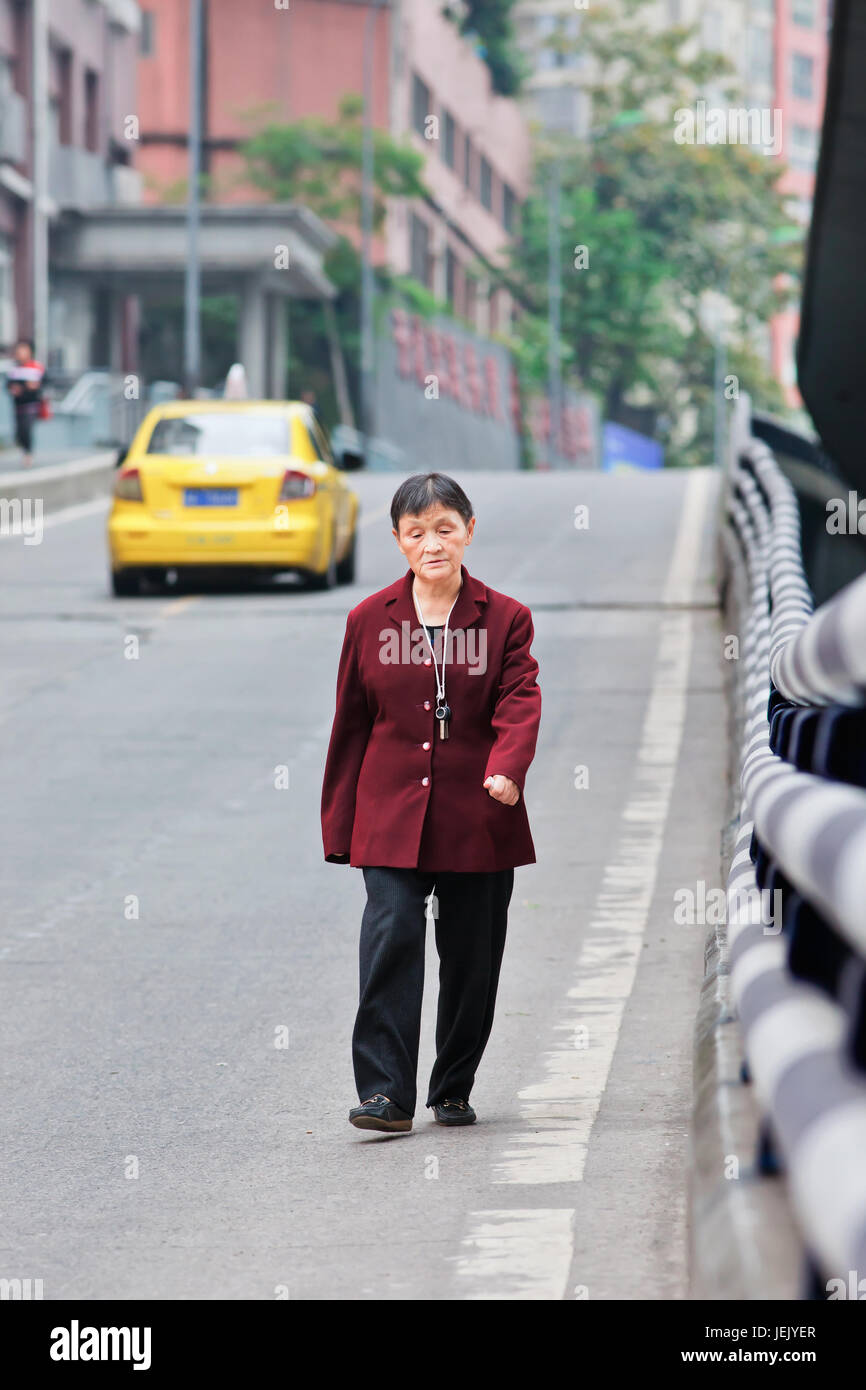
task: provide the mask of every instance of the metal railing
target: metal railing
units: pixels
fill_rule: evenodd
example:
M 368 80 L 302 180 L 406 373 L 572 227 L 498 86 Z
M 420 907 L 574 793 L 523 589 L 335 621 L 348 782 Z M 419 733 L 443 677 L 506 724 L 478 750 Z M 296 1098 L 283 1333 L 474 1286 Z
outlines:
M 93 369 L 78 375 L 63 395 L 54 395 L 52 402 L 53 419 L 37 424 L 36 447 L 55 449 L 128 445 L 147 411 L 154 405 L 176 396 L 176 383 L 137 381 L 138 393 L 133 399 L 128 396 L 128 377 L 102 369 Z M 50 384 L 57 388 L 59 373 L 54 373 Z
M 736 706 L 742 730 L 739 830 L 728 880 L 727 951 L 733 997 L 741 1025 L 749 1072 L 765 1119 L 761 1155 L 764 1172 L 780 1161 L 787 1170 L 790 1197 L 809 1257 L 810 1294 L 824 1298 L 828 1280 L 866 1276 L 866 931 L 866 789 L 854 785 L 857 759 L 847 759 L 844 779 L 835 774 L 845 755 L 826 730 L 862 717 L 866 620 L 866 580 L 853 582 L 816 612 L 803 569 L 797 496 L 766 445 L 750 435 L 741 417 L 728 471 L 722 541 L 743 627 Z

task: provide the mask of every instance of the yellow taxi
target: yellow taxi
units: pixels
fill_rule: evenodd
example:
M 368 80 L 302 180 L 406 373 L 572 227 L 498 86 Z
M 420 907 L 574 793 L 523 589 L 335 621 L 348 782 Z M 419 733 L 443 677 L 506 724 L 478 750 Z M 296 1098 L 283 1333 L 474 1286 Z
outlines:
M 346 453 L 337 467 L 326 436 L 309 404 L 298 401 L 208 400 L 186 399 L 164 403 L 147 413 L 127 450 L 121 453 L 108 524 L 112 592 L 119 597 L 139 593 L 142 578 L 165 579 L 167 572 L 237 567 L 275 573 L 287 570 L 302 575 L 311 587 L 324 588 L 354 581 L 359 498 L 347 485 L 342 470 L 361 467 L 361 457 Z

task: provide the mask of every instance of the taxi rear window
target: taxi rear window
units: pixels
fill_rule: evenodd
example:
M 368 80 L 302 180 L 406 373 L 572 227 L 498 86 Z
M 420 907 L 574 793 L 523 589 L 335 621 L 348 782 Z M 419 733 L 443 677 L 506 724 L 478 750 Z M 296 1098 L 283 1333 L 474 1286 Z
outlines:
M 218 412 L 200 412 L 162 418 L 155 424 L 147 448 L 147 453 L 175 456 L 192 456 L 199 455 L 244 457 L 280 456 L 289 454 L 288 419 L 276 414 L 233 414 Z

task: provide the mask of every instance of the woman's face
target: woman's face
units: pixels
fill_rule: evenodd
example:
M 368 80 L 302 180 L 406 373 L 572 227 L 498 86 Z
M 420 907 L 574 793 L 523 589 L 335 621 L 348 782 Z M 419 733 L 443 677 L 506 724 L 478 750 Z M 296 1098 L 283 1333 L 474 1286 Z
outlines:
M 476 519 L 472 517 L 467 526 L 457 511 L 437 503 L 421 515 L 405 515 L 400 518 L 399 533 L 392 532 L 416 577 L 429 582 L 435 582 L 459 575 L 465 546 L 470 543 Z

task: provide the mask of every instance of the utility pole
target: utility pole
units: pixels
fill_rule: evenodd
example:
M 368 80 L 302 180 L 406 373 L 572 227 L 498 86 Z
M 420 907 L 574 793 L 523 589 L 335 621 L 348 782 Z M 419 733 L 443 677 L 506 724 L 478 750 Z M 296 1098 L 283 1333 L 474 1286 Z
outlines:
M 31 18 L 32 154 L 31 261 L 32 336 L 34 341 L 34 354 L 46 360 L 48 348 L 48 226 L 47 205 L 49 192 L 48 145 L 47 0 L 32 0 Z
M 559 156 L 555 154 L 550 167 L 548 185 L 548 389 L 550 427 L 549 440 L 549 459 L 552 465 L 558 451 L 561 415 L 561 362 L 560 358 L 561 302 L 562 291 L 561 274 L 560 206 L 561 198 L 561 165 Z
M 726 270 L 722 278 L 715 322 L 714 365 L 714 414 L 713 418 L 714 430 L 714 463 L 716 467 L 726 468 L 726 414 L 725 383 L 727 372 L 727 349 L 725 325 L 725 306 L 728 300 L 730 276 Z
M 375 285 L 372 260 L 374 151 L 372 118 L 374 41 L 375 26 L 382 0 L 373 0 L 366 15 L 363 45 L 363 118 L 362 141 L 361 238 L 361 427 L 364 438 L 364 453 L 368 451 L 368 442 L 375 434 L 374 373 L 374 307 Z
M 186 394 L 192 396 L 199 383 L 201 366 L 200 323 L 200 272 L 199 249 L 200 201 L 202 72 L 202 0 L 189 0 L 190 25 L 189 82 L 189 128 L 187 230 L 187 259 L 185 281 L 184 357 L 184 382 Z

